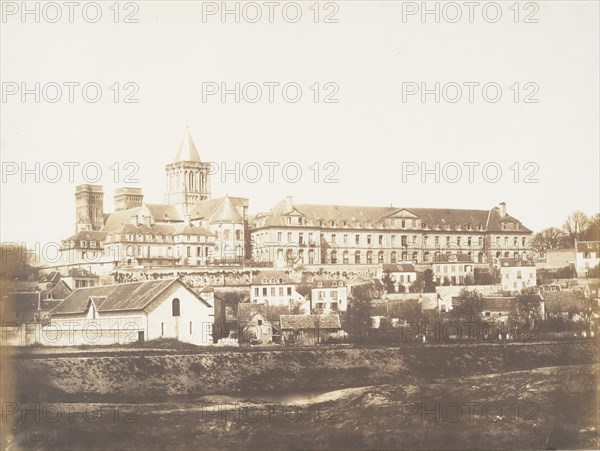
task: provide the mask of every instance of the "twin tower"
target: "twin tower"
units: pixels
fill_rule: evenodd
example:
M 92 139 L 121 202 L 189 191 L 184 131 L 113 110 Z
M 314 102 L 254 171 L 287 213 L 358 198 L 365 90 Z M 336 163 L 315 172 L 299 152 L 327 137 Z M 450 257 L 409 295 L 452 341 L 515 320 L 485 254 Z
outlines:
M 195 144 L 187 128 L 184 137 L 180 145 L 174 161 L 166 165 L 166 186 L 164 203 L 175 206 L 182 217 L 190 213 L 197 202 L 210 199 L 211 195 L 210 178 L 211 165 L 201 161 Z M 76 187 L 76 231 L 87 230 L 100 230 L 104 225 L 104 210 L 103 206 L 104 194 L 102 185 L 83 184 Z M 141 206 L 143 202 L 142 188 L 122 187 L 115 190 L 115 212 Z

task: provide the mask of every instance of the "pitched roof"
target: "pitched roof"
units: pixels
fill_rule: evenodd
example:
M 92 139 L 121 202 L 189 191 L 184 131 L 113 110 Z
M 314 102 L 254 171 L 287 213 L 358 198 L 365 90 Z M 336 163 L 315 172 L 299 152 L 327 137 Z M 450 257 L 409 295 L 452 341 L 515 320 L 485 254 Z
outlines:
M 323 220 L 328 225 L 330 220 L 335 220 L 338 228 L 345 220 L 350 228 L 355 227 L 355 222 L 359 221 L 359 227 L 364 227 L 369 220 L 374 226 L 388 217 L 401 212 L 406 216 L 413 215 L 420 219 L 430 229 L 436 224 L 440 226 L 442 230 L 466 230 L 469 225 L 474 232 L 480 225 L 483 230 L 508 232 L 512 230 L 503 229 L 501 223 L 508 221 L 516 221 L 520 228 L 513 231 L 531 233 L 531 231 L 514 218 L 508 215 L 503 218 L 499 207 L 495 207 L 490 210 L 469 209 L 429 208 L 403 208 L 391 207 L 353 206 L 309 204 L 292 204 L 287 200 L 283 200 L 274 206 L 269 212 L 257 214 L 255 220 L 265 219 L 264 226 L 284 226 L 287 215 L 295 212 L 305 217 L 307 225 L 317 225 L 319 220 Z
M 243 222 L 244 207 L 247 207 L 248 201 L 244 198 L 233 197 L 225 196 L 227 197 L 204 200 L 196 202 L 190 213 L 190 218 L 193 220 L 198 219 L 209 220 L 212 222 Z
M 180 145 L 176 156 L 174 162 L 185 162 L 190 161 L 199 162 L 201 161 L 196 147 L 190 133 L 189 128 L 186 128 L 186 131 Z
M 140 310 L 144 308 L 159 295 L 166 290 L 172 287 L 176 290 L 178 283 L 189 289 L 180 279 L 164 279 L 160 280 L 127 283 L 121 284 L 82 288 L 75 291 L 52 310 L 51 314 L 79 314 L 84 313 L 87 309 L 90 299 L 94 300 L 94 302 L 99 312 L 134 310 Z M 192 293 L 208 306 L 210 306 L 210 304 L 198 296 L 190 289 Z
M 598 252 L 600 249 L 600 242 L 596 241 L 578 241 L 577 244 L 577 252 Z
M 214 236 L 214 233 L 204 228 L 191 225 L 187 225 L 182 223 L 183 224 L 178 224 L 173 227 L 173 235 L 187 235 L 208 236 Z
M 181 221 L 182 217 L 177 209 L 174 205 L 166 204 L 148 204 L 143 204 L 149 211 L 152 217 L 156 222 L 170 221 Z
M 533 261 L 523 260 L 516 258 L 502 258 L 500 259 L 499 259 L 501 268 L 502 267 L 535 267 L 535 263 Z
M 245 323 L 251 320 L 252 316 L 257 313 L 261 314 L 264 317 L 266 317 L 267 309 L 267 304 L 242 303 L 238 304 L 237 319 L 238 323 L 241 324 Z
M 210 218 L 211 222 L 232 223 L 242 223 L 243 219 L 239 213 L 231 200 L 228 196 L 225 196 L 222 201 L 212 214 Z
M 109 214 L 102 229 L 103 232 L 110 232 L 118 229 L 121 225 L 126 224 L 131 224 L 132 220 L 132 217 L 137 216 L 141 208 L 142 207 L 136 207 L 128 209 L 113 212 Z
M 73 290 L 68 286 L 64 280 L 60 280 L 49 292 L 50 299 L 60 300 L 64 299 L 71 294 Z
M 514 297 L 483 297 L 481 300 L 481 310 L 491 310 L 502 311 L 513 310 L 516 305 L 516 301 Z
M 468 254 L 439 254 L 433 258 L 433 263 L 465 263 L 472 262 L 471 256 L 470 258 Z
M 574 291 L 544 292 L 541 295 L 545 303 L 545 308 L 549 313 L 558 312 L 566 312 L 571 310 L 578 311 L 582 309 L 582 307 L 586 305 L 584 292 L 581 290 L 572 290 Z
M 339 314 L 319 315 L 312 314 L 310 315 L 281 315 L 280 320 L 281 330 L 308 329 L 316 329 L 318 324 L 319 329 L 341 329 L 341 324 Z
M 65 240 L 66 241 L 73 241 L 77 242 L 86 241 L 103 241 L 106 236 L 106 231 L 80 231 Z
M 45 299 L 40 301 L 40 310 L 45 311 L 50 311 L 55 307 L 61 302 L 62 302 L 62 299 Z
M 415 268 L 413 264 L 383 264 L 383 271 L 386 272 L 416 272 Z
M 99 276 L 91 272 L 84 268 L 71 268 L 68 273 L 68 277 L 82 277 L 95 278 L 99 278 Z
M 346 285 L 342 279 L 333 279 L 319 278 L 315 278 L 311 286 L 312 289 L 323 288 L 330 288 L 343 287 Z
M 274 284 L 294 284 L 293 280 L 286 274 L 282 271 L 260 271 L 257 275 L 253 277 L 251 284 L 256 285 L 271 284 L 270 280 L 275 278 Z M 268 279 L 264 283 L 263 279 Z M 280 282 L 280 278 L 282 281 Z

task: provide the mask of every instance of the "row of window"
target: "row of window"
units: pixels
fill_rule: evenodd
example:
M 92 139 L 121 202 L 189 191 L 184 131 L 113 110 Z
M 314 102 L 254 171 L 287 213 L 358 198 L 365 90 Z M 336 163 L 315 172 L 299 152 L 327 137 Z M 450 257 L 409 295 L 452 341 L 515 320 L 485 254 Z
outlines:
M 400 246 L 418 245 L 418 235 L 409 236 L 405 235 L 400 235 Z M 470 246 L 475 245 L 475 237 L 470 236 L 466 237 L 456 236 L 454 240 L 457 246 L 465 245 Z M 513 246 L 518 246 L 520 240 L 521 246 L 526 247 L 526 237 L 513 237 Z M 385 235 L 376 235 L 376 241 L 379 246 L 384 246 Z M 375 242 L 372 234 L 365 235 L 366 245 L 371 245 Z M 353 242 L 357 245 L 360 245 L 363 239 L 361 234 L 355 234 Z M 304 235 L 302 232 L 298 234 L 298 245 L 305 245 Z M 342 234 L 342 244 L 349 244 L 349 234 Z M 308 244 L 317 244 L 313 237 L 313 233 L 308 233 Z M 332 233 L 329 242 L 332 244 L 337 244 L 337 234 Z M 390 235 L 390 247 L 396 246 L 396 235 Z M 429 235 L 423 235 L 422 241 L 424 246 L 429 245 Z M 277 232 L 277 243 L 283 243 L 283 232 Z M 292 232 L 287 232 L 287 243 L 294 243 Z M 440 245 L 441 237 L 437 234 L 434 238 L 434 243 L 436 246 Z M 483 236 L 478 236 L 476 241 L 478 246 L 483 246 Z M 446 245 L 452 245 L 452 236 L 445 236 Z M 501 237 L 496 235 L 496 244 L 501 245 Z M 509 237 L 504 237 L 504 245 L 509 246 Z
M 338 294 L 337 290 L 333 290 L 331 291 L 330 292 L 330 298 L 333 300 L 338 300 Z M 317 296 L 318 299 L 320 300 L 325 299 L 326 295 L 326 292 L 324 291 L 318 291 Z
M 276 287 L 270 287 L 270 296 L 272 297 L 277 296 L 277 291 L 279 296 L 292 296 L 292 287 L 278 287 L 278 291 Z M 269 296 L 268 293 L 269 291 L 267 287 L 260 288 L 255 286 L 254 291 L 254 296 L 260 296 L 262 290 L 262 296 Z
M 483 224 L 478 224 L 474 225 L 469 223 L 464 224 L 458 223 L 451 224 L 447 223 L 435 222 L 431 224 L 431 229 L 436 230 L 474 230 L 483 231 Z M 390 227 L 398 227 L 404 229 L 429 229 L 429 225 L 425 223 L 420 224 L 420 220 L 416 219 L 402 219 L 390 218 L 387 222 Z M 335 220 L 318 220 L 316 224 L 320 227 L 337 227 L 341 224 L 342 227 L 354 227 L 359 228 L 363 226 L 363 222 L 356 220 L 344 220 L 339 223 Z M 307 224 L 302 217 L 288 216 L 286 222 L 290 226 Z M 509 230 L 517 230 L 521 227 L 519 223 L 502 223 L 502 228 Z M 380 228 L 385 226 L 385 221 L 377 221 L 374 226 Z M 373 221 L 367 220 L 364 224 L 365 227 L 373 227 Z

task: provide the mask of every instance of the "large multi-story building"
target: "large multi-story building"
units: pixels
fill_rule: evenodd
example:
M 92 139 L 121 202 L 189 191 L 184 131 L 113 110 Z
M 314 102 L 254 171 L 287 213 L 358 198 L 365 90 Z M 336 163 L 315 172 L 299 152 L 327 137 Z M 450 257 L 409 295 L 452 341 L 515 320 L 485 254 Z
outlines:
M 103 210 L 103 188 L 99 185 L 81 185 L 76 188 L 76 234 L 62 242 L 63 265 L 112 261 L 118 266 L 155 267 L 195 266 L 226 262 L 241 262 L 245 255 L 247 236 L 248 199 L 228 196 L 211 200 L 210 183 L 210 164 L 201 161 L 192 137 L 187 130 L 173 162 L 166 165 L 166 191 L 164 204 L 154 204 L 146 203 L 141 189 L 132 187 L 118 188 L 115 193 L 115 212 L 106 215 Z
M 279 267 L 316 264 L 356 264 L 407 263 L 424 263 L 437 261 L 442 255 L 465 255 L 470 262 L 485 263 L 501 257 L 524 258 L 530 253 L 531 231 L 518 220 L 508 214 L 505 202 L 489 210 L 344 206 L 330 205 L 294 204 L 291 197 L 287 197 L 267 213 L 260 213 L 253 217 L 250 225 L 254 260 L 272 262 Z

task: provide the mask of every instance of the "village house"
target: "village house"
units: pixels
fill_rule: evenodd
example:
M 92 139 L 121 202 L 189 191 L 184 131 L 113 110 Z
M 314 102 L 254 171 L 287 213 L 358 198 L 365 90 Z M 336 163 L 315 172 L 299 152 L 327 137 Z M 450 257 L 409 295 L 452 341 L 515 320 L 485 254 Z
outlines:
M 383 264 L 382 269 L 382 274 L 389 274 L 390 277 L 394 285 L 394 292 L 408 292 L 411 285 L 416 281 L 416 271 L 413 264 Z
M 195 344 L 204 345 L 212 342 L 212 328 L 214 320 L 213 307 L 179 279 L 158 280 L 83 288 L 76 290 L 52 310 L 50 324 L 42 333 L 45 339 L 45 344 L 62 345 L 107 344 L 152 340 L 163 338 L 172 338 Z
M 246 339 L 252 344 L 268 344 L 273 342 L 273 326 L 266 316 L 266 311 L 268 307 L 266 304 L 240 303 L 238 306 L 237 316 L 238 330 L 238 339 L 243 343 Z
M 93 287 L 99 285 L 99 276 L 91 272 L 84 268 L 73 268 L 68 271 L 66 276 L 61 276 L 61 280 L 64 281 L 71 290 L 88 287 Z
M 265 303 L 271 306 L 299 307 L 305 314 L 309 312 L 310 306 L 305 297 L 300 294 L 296 291 L 296 284 L 288 275 L 281 271 L 262 271 L 252 278 L 250 289 L 250 298 L 252 303 Z
M 502 291 L 508 292 L 515 291 L 520 291 L 525 288 L 534 287 L 537 285 L 536 270 L 536 266 L 532 261 L 528 261 L 511 258 L 505 258 L 499 260 L 500 268 Z
M 311 286 L 311 313 L 327 314 L 347 311 L 348 297 L 347 288 L 343 280 L 320 279 L 316 279 Z
M 312 345 L 325 342 L 332 340 L 339 340 L 344 334 L 341 327 L 340 316 L 337 314 L 322 315 L 313 314 L 309 315 L 280 315 L 280 325 L 283 343 L 289 344 L 308 345 Z
M 575 244 L 576 259 L 575 260 L 576 271 L 578 276 L 586 276 L 588 271 L 600 264 L 600 242 L 596 241 L 577 241 Z
M 469 277 L 472 285 L 474 278 L 474 272 L 472 260 L 467 254 L 450 254 L 448 255 L 439 255 L 432 264 L 433 277 L 438 285 L 466 285 Z

